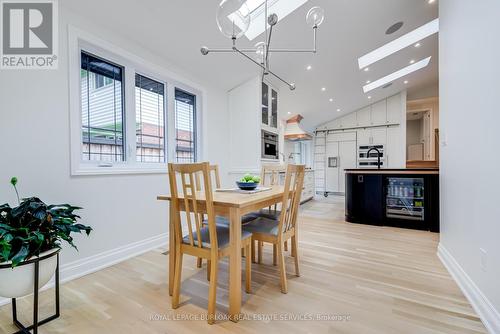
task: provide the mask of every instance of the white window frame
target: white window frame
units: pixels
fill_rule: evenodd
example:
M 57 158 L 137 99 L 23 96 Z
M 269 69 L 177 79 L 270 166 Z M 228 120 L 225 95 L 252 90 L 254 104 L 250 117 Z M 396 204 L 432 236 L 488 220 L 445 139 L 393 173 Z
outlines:
M 175 105 L 175 87 L 196 95 L 196 134 L 197 161 L 203 159 L 202 138 L 203 134 L 202 127 L 203 98 L 205 90 L 197 85 L 163 68 L 153 64 L 131 53 L 75 27 L 68 25 L 69 82 L 71 175 L 134 174 L 168 174 L 167 163 L 175 159 Z M 81 93 L 80 75 L 82 50 L 96 56 L 117 64 L 124 68 L 122 84 L 124 85 L 124 114 L 125 120 L 124 133 L 125 145 L 124 149 L 126 160 L 111 163 L 95 161 L 86 161 L 82 159 L 82 144 Z M 135 128 L 136 124 L 135 77 L 136 73 L 163 83 L 165 88 L 164 103 L 166 129 L 165 127 L 166 162 L 138 162 L 136 155 L 136 137 Z

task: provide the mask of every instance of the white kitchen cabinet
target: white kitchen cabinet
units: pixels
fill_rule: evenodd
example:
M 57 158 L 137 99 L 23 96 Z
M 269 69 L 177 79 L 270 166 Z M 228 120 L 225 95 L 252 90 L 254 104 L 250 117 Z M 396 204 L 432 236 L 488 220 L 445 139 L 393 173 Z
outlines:
M 371 129 L 371 144 L 374 145 L 384 145 L 386 144 L 387 136 L 387 131 L 386 127 L 382 127 L 378 128 L 375 128 Z
M 368 106 L 356 112 L 357 122 L 357 126 L 370 126 L 371 124 L 371 106 Z
M 386 145 L 386 127 L 381 127 L 379 128 L 373 128 L 361 129 L 357 130 L 357 141 L 358 145 Z
M 342 121 L 341 123 L 341 118 L 338 118 L 336 119 L 331 122 L 330 123 L 328 128 L 331 129 L 335 130 L 340 129 L 341 129 Z
M 357 138 L 358 146 L 361 145 L 370 145 L 371 143 L 371 130 L 369 129 L 358 129 L 357 132 Z
M 325 174 L 326 178 L 326 186 L 325 191 L 335 193 L 345 193 L 345 169 L 352 168 L 356 168 L 357 159 L 356 158 L 356 132 L 340 132 L 338 133 L 332 133 L 327 136 L 326 147 L 326 154 L 325 158 L 326 166 L 326 170 Z
M 386 129 L 387 134 L 386 145 L 385 147 L 386 163 L 387 168 L 405 168 L 406 164 L 405 147 L 401 145 L 401 130 L 400 126 L 391 126 Z
M 357 120 L 356 113 L 354 112 L 346 115 L 341 118 L 341 128 L 352 128 L 357 126 Z
M 371 112 L 371 125 L 384 125 L 386 124 L 387 116 L 387 102 L 384 98 L 384 100 L 378 102 L 372 105 Z
M 401 109 L 402 111 L 401 103 L 401 97 L 400 94 L 387 98 L 387 119 L 386 123 L 389 124 L 400 124 L 401 120 Z

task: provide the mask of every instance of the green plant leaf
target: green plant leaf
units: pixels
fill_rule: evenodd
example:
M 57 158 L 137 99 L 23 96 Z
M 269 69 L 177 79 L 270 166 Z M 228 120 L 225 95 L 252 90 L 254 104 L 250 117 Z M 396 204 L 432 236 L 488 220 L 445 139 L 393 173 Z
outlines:
M 12 259 L 12 267 L 14 267 L 18 265 L 18 264 L 26 259 L 29 253 L 29 251 L 28 247 L 24 246 L 22 246 L 18 253 L 13 256 Z

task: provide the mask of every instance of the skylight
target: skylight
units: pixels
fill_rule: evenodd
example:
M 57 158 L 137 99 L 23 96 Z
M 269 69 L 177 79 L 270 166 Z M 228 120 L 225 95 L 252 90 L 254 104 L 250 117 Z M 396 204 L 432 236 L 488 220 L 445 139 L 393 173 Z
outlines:
M 363 56 L 358 59 L 359 67 L 361 69 L 366 67 L 380 60 L 405 48 L 418 42 L 423 39 L 436 33 L 439 31 L 439 18 L 432 21 L 408 33 L 383 46 Z
M 409 74 L 419 70 L 425 67 L 430 63 L 431 57 L 426 58 L 420 61 L 382 78 L 364 86 L 363 89 L 365 93 L 382 86 L 386 84 L 394 81 Z
M 238 13 L 232 13 L 229 17 L 238 27 L 242 28 L 241 19 L 237 19 L 239 15 L 243 16 L 250 15 L 251 21 L 248 29 L 245 35 L 249 40 L 253 40 L 265 31 L 264 22 L 266 22 L 264 4 L 266 0 L 246 0 L 246 6 L 242 6 L 238 11 Z M 280 21 L 283 19 L 308 1 L 309 0 L 268 0 L 268 15 L 272 13 L 276 13 Z

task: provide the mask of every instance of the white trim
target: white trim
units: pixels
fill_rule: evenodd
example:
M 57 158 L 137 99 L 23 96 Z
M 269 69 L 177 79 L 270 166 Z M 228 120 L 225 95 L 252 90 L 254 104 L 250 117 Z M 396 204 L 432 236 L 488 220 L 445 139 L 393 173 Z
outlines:
M 62 284 L 106 268 L 134 257 L 166 245 L 168 242 L 168 234 L 164 233 L 159 235 L 123 246 L 98 254 L 69 263 L 61 265 L 60 270 L 60 283 Z M 54 279 L 41 289 L 41 291 L 54 287 Z M 11 299 L 0 298 L 0 306 L 9 303 Z
M 437 255 L 441 261 L 458 285 L 474 309 L 478 314 L 489 333 L 500 333 L 500 314 L 498 311 L 477 286 L 447 249 L 440 243 L 438 246 L 438 250 Z
M 204 87 L 153 63 L 147 61 L 132 53 L 73 26 L 68 24 L 68 66 L 70 125 L 71 176 L 87 175 L 134 174 L 148 174 L 167 173 L 167 163 L 146 163 L 136 162 L 135 151 L 135 132 L 126 130 L 135 128 L 135 73 L 142 74 L 165 84 L 166 90 L 166 97 L 164 101 L 166 109 L 166 123 L 167 161 L 171 161 L 175 158 L 174 103 L 173 92 L 176 87 L 196 96 L 197 145 L 198 161 L 202 161 L 205 156 L 202 145 L 205 134 L 202 115 L 206 109 L 206 91 Z M 80 53 L 82 49 L 124 67 L 124 78 L 123 82 L 125 95 L 125 142 L 126 162 L 114 162 L 112 167 L 99 167 L 97 162 L 81 161 L 81 121 L 80 82 L 76 74 L 80 68 Z

